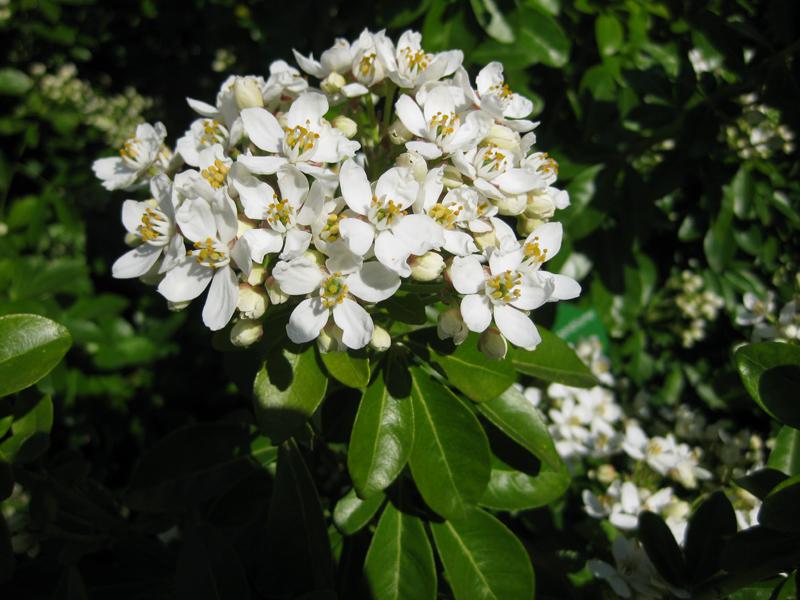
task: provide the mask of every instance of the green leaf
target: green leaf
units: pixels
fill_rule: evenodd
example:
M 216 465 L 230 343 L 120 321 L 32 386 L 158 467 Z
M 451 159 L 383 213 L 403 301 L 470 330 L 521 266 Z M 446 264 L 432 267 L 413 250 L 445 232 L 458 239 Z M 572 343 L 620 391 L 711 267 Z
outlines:
M 736 514 L 730 502 L 723 492 L 717 491 L 708 496 L 696 509 L 690 517 L 685 536 L 685 545 L 684 552 L 688 573 L 689 580 L 694 583 L 699 583 L 716 574 L 720 567 L 720 557 L 727 537 L 734 535 L 737 530 Z
M 347 465 L 355 488 L 361 497 L 367 498 L 388 487 L 397 477 L 407 462 L 413 446 L 414 434 L 414 416 L 411 398 L 397 399 L 391 396 L 380 373 L 363 395 L 352 430 L 348 450 Z
M 534 574 L 528 555 L 517 537 L 494 517 L 477 508 L 469 508 L 464 519 L 430 523 L 437 551 L 442 561 L 448 581 L 456 600 L 531 600 L 534 596 Z
M 323 363 L 330 374 L 340 382 L 349 387 L 354 388 L 365 388 L 369 382 L 370 376 L 370 367 L 368 358 L 361 358 L 353 356 L 350 352 L 328 352 L 320 354 Z
M 256 416 L 262 432 L 275 444 L 281 443 L 299 431 L 307 420 L 315 411 L 324 398 L 327 387 L 327 377 L 320 369 L 316 357 L 315 346 L 311 345 L 299 353 L 278 349 L 272 350 L 256 375 L 253 388 L 254 394 Z
M 431 356 L 432 360 L 441 366 L 447 376 L 447 380 L 472 400 L 476 402 L 482 402 L 494 399 L 511 386 L 516 381 L 516 374 L 512 363 L 510 359 L 496 360 L 488 360 L 484 354 L 477 348 L 478 336 L 473 333 L 451 354 L 439 354 L 432 350 Z
M 685 586 L 686 576 L 686 568 L 681 551 L 669 528 L 660 516 L 647 510 L 639 515 L 638 536 L 648 556 L 659 573 L 668 583 L 680 587 Z
M 490 473 L 490 458 L 488 441 L 482 427 L 468 406 L 449 390 L 419 368 L 411 368 L 412 382 L 412 396 L 415 424 L 414 443 L 409 462 L 414 480 L 423 498 L 430 507 L 445 518 L 457 518 L 466 516 L 468 506 L 478 501 L 486 488 Z
M 517 348 L 513 352 L 509 352 L 514 366 L 518 372 L 536 377 L 545 381 L 560 383 L 575 387 L 590 388 L 599 383 L 590 370 L 581 360 L 570 346 L 556 335 L 537 325 L 542 340 L 535 350 L 529 351 Z
M 48 374 L 61 360 L 71 345 L 71 337 L 67 329 L 55 322 L 37 315 L 27 314 L 17 314 L 0 317 L 0 387 L 0 397 L 22 390 L 34 384 Z
M 765 342 L 749 344 L 737 350 L 734 356 L 744 385 L 751 397 L 771 416 L 777 419 L 776 415 L 765 405 L 760 393 L 760 379 L 766 370 L 779 366 L 800 364 L 800 348 L 790 344 L 775 342 Z
M 418 517 L 402 512 L 389 503 L 384 510 L 372 540 L 365 560 L 364 571 L 371 598 L 375 600 L 432 600 L 436 599 L 437 579 L 433 553 L 422 522 Z
M 785 365 L 771 368 L 763 372 L 759 380 L 759 394 L 764 404 L 780 423 L 796 428 L 800 428 L 800 401 L 797 396 L 798 389 L 800 389 L 800 366 L 794 365 Z
M 500 10 L 493 0 L 470 0 L 476 19 L 489 36 L 503 43 L 512 43 L 515 38 L 513 31 Z
M 333 521 L 335 525 L 343 535 L 351 535 L 362 529 L 372 518 L 378 510 L 383 502 L 384 498 L 384 494 L 376 494 L 365 500 L 358 497 L 356 493 L 355 488 L 351 488 L 346 495 L 339 500 L 334 507 L 333 516 Z
M 764 500 L 758 514 L 758 521 L 761 525 L 778 531 L 795 532 L 800 532 L 800 520 L 797 509 L 800 504 L 800 476 L 795 476 L 778 485 Z
M 767 467 L 773 468 L 782 472 L 789 476 L 800 475 L 800 430 L 786 426 L 783 426 L 779 431 L 776 437 L 774 445 L 767 462 Z
M 570 41 L 563 29 L 553 17 L 535 8 L 521 7 L 515 16 L 515 20 L 520 29 L 517 35 L 517 45 L 524 51 L 530 53 L 538 62 L 553 67 L 563 67 L 569 59 L 570 49 Z
M 565 469 L 557 471 L 552 469 L 548 466 L 543 466 L 540 472 L 535 475 L 530 475 L 507 466 L 493 464 L 490 477 L 489 483 L 479 502 L 480 505 L 497 510 L 526 510 L 548 505 L 562 496 L 569 487 L 571 479 Z
M 237 482 L 250 474 L 257 465 L 274 460 L 277 454 L 276 448 L 262 444 L 251 444 L 249 432 L 240 425 L 229 423 L 212 423 L 191 426 L 177 430 L 158 442 L 143 455 L 133 474 L 127 491 L 126 502 L 131 508 L 145 512 L 182 511 L 213 498 L 221 496 Z
M 735 479 L 735 483 L 749 492 L 758 498 L 762 500 L 770 493 L 774 487 L 788 479 L 788 475 L 778 470 L 771 468 L 761 468 L 742 477 Z
M 562 463 L 541 413 L 524 395 L 519 389 L 512 387 L 493 400 L 477 405 L 478 410 L 490 421 L 514 441 L 544 462 L 556 470 L 560 470 Z
M 598 49 L 601 56 L 610 56 L 618 52 L 622 46 L 624 34 L 623 28 L 619 20 L 613 14 L 607 13 L 598 16 L 595 21 L 595 33 Z
M 209 525 L 199 525 L 184 532 L 181 549 L 177 561 L 175 580 L 177 600 L 221 600 L 232 598 L 246 600 L 250 598 L 250 589 L 244 569 L 236 553 L 224 537 L 216 529 Z
M 262 575 L 258 582 L 261 593 L 270 597 L 296 597 L 305 592 L 334 590 L 332 558 L 325 520 L 314 483 L 303 458 L 294 441 L 290 440 L 281 445 L 268 519 Z
M 30 77 L 23 72 L 9 67 L 0 69 L 0 95 L 5 95 L 20 96 L 26 93 L 32 87 L 33 83 Z
M 53 405 L 50 396 L 46 396 L 39 398 L 21 398 L 16 402 L 14 407 L 15 419 L 11 427 L 12 435 L 0 444 L 0 458 L 11 463 L 25 463 L 33 461 L 45 452 L 49 444 L 49 435 L 53 422 Z

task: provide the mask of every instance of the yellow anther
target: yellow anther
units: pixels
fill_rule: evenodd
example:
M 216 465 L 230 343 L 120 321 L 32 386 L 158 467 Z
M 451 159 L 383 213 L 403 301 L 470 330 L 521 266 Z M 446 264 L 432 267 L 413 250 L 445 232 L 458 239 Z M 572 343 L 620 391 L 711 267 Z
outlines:
M 494 300 L 506 302 L 510 302 L 520 297 L 521 293 L 519 286 L 522 279 L 522 275 L 516 272 L 506 271 L 504 273 L 494 276 L 487 280 L 486 284 L 489 295 Z
M 322 229 L 319 237 L 328 242 L 333 242 L 339 239 L 340 235 L 339 228 L 339 216 L 335 214 L 329 214 L 327 218 L 325 226 Z
M 431 119 L 430 127 L 434 130 L 436 138 L 442 138 L 450 135 L 454 132 L 457 125 L 460 120 L 458 116 L 453 113 L 445 114 L 441 112 L 437 112 Z
M 206 169 L 201 172 L 201 174 L 209 183 L 213 188 L 218 189 L 223 186 L 228 173 L 230 169 L 219 159 L 215 159 L 214 163 Z
M 367 77 L 373 68 L 373 65 L 376 58 L 376 53 L 372 52 L 364 55 L 359 62 L 359 70 L 362 76 Z
M 548 249 L 542 249 L 539 243 L 540 239 L 539 236 L 534 236 L 532 240 L 524 245 L 523 251 L 526 258 L 532 262 L 541 263 L 545 262 L 547 259 Z
M 137 149 L 137 145 L 139 142 L 138 138 L 131 138 L 126 141 L 123 145 L 119 152 L 121 157 L 133 161 L 138 158 L 139 153 Z
M 284 128 L 286 142 L 292 150 L 296 150 L 299 154 L 303 154 L 313 149 L 320 134 L 311 131 L 308 127 L 298 125 L 293 128 Z M 307 120 L 305 125 L 311 125 Z
M 153 241 L 161 237 L 162 233 L 157 230 L 159 223 L 163 223 L 166 222 L 166 218 L 160 212 L 152 208 L 146 208 L 141 218 L 141 224 L 138 226 L 137 230 L 144 241 Z
M 559 171 L 559 166 L 556 160 L 552 158 L 546 153 L 542 153 L 543 162 L 538 168 L 539 171 L 547 175 L 553 174 L 557 175 Z
M 218 248 L 214 239 L 209 237 L 204 241 L 194 243 L 196 261 L 201 264 L 213 267 L 219 263 L 223 262 L 227 257 L 225 253 Z
M 331 308 L 343 302 L 347 295 L 348 287 L 341 278 L 341 272 L 335 272 L 324 281 L 320 287 L 320 295 L 323 306 L 327 308 Z
M 407 211 L 402 210 L 401 206 L 390 199 L 381 203 L 376 196 L 373 196 L 371 203 L 372 210 L 370 211 L 373 222 L 381 223 L 385 221 L 386 225 L 391 225 L 397 219 L 407 214 Z
M 218 121 L 214 119 L 204 119 L 203 124 L 203 131 L 204 133 L 200 140 L 201 144 L 208 146 L 210 146 L 223 140 L 225 136 L 222 130 L 222 124 Z
M 436 204 L 428 210 L 428 215 L 443 227 L 446 229 L 452 229 L 455 225 L 457 219 L 461 212 L 463 207 L 460 205 L 450 205 Z
M 490 91 L 495 93 L 501 97 L 505 99 L 510 98 L 513 93 L 508 84 L 504 82 L 505 83 L 492 85 L 490 88 Z
M 401 51 L 407 63 L 409 70 L 420 72 L 425 70 L 428 68 L 430 61 L 430 56 L 421 49 L 415 51 L 409 47 L 405 47 L 401 49 Z
M 278 225 L 279 223 L 285 226 L 291 225 L 294 217 L 294 209 L 287 199 L 281 199 L 280 201 L 275 193 L 274 200 L 267 205 L 267 221 L 274 226 Z

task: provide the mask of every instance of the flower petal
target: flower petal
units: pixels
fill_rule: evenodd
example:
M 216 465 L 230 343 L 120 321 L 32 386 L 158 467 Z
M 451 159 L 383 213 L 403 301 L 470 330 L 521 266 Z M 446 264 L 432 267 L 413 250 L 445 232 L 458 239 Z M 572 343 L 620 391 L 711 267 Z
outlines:
M 283 129 L 275 117 L 270 112 L 263 108 L 255 107 L 251 108 L 246 108 L 241 111 L 241 116 L 245 131 L 250 139 L 259 149 L 270 152 L 279 152 L 281 148 L 282 142 L 284 135 Z
M 492 317 L 489 300 L 485 296 L 477 294 L 471 294 L 464 296 L 461 302 L 461 314 L 467 326 L 471 331 L 478 332 L 484 331 L 490 324 Z
M 288 164 L 288 159 L 278 156 L 263 156 L 241 155 L 237 158 L 237 162 L 242 164 L 249 171 L 254 174 L 263 175 L 270 175 L 274 174 L 284 165 Z
M 325 325 L 329 318 L 329 310 L 323 306 L 320 297 L 306 299 L 299 303 L 292 313 L 286 327 L 286 331 L 290 340 L 295 343 L 304 343 L 317 338 L 321 330 Z
M 364 264 L 361 269 L 349 275 L 346 280 L 350 293 L 367 302 L 376 303 L 385 300 L 393 295 L 400 286 L 401 281 L 396 273 L 379 262 L 371 261 Z
M 158 292 L 171 302 L 183 302 L 191 300 L 197 297 L 205 290 L 213 276 L 213 270 L 200 264 L 192 257 L 186 257 L 184 261 L 168 272 L 158 286 Z
M 375 231 L 373 225 L 358 218 L 349 217 L 339 220 L 339 229 L 341 237 L 346 241 L 350 250 L 359 256 L 363 256 L 368 252 L 372 245 L 374 238 Z
M 235 310 L 238 299 L 238 280 L 232 268 L 225 267 L 218 270 L 213 277 L 202 313 L 203 323 L 213 331 L 221 329 L 227 325 Z
M 407 95 L 402 94 L 395 104 L 395 111 L 399 119 L 408 130 L 417 136 L 424 137 L 426 129 L 425 120 L 422 111 L 415 101 Z
M 538 244 L 541 251 L 546 255 L 545 260 L 552 259 L 559 251 L 561 246 L 563 234 L 563 225 L 559 222 L 548 222 L 537 227 L 529 234 L 524 243 L 525 245 L 534 243 Z
M 403 277 L 407 277 L 411 274 L 411 270 L 407 262 L 411 252 L 402 239 L 396 236 L 388 229 L 379 233 L 376 237 L 374 251 L 376 258 L 387 267 L 391 269 Z
M 432 160 L 442 156 L 442 152 L 438 146 L 432 142 L 414 141 L 406 142 L 406 148 L 410 151 L 416 152 L 427 160 Z
M 283 260 L 288 260 L 301 256 L 308 248 L 313 234 L 309 232 L 294 228 L 287 232 L 285 239 L 284 248 L 279 257 Z
M 290 205 L 296 209 L 300 207 L 309 190 L 309 184 L 307 179 L 303 173 L 291 165 L 287 165 L 280 169 L 278 175 L 278 184 L 281 194 L 281 198 L 288 200 Z
M 216 238 L 217 232 L 217 226 L 212 209 L 208 202 L 202 198 L 195 198 L 193 199 L 187 199 L 178 210 L 176 214 L 176 220 L 181 229 L 182 234 L 191 241 L 195 242 L 204 241 L 208 238 Z
M 318 124 L 320 120 L 328 110 L 329 106 L 327 98 L 322 93 L 309 91 L 302 94 L 293 102 L 286 116 L 287 126 L 292 128 L 298 125 L 305 125 L 307 120 L 313 125 Z
M 122 222 L 127 231 L 131 233 L 136 233 L 141 223 L 142 216 L 148 207 L 147 203 L 130 199 L 124 201 L 122 207 Z
M 440 248 L 444 243 L 444 229 L 428 215 L 413 214 L 403 217 L 391 230 L 409 250 L 411 254 L 421 255 L 431 250 Z
M 485 275 L 483 267 L 474 255 L 463 257 L 455 257 L 449 270 L 449 276 L 456 291 L 462 294 L 475 294 L 482 288 L 485 281 Z
M 349 298 L 345 298 L 342 303 L 335 306 L 332 311 L 335 323 L 342 329 L 342 340 L 345 345 L 352 349 L 360 349 L 367 345 L 371 339 L 374 328 L 373 322 L 366 310 L 357 303 Z
M 529 317 L 512 306 L 502 305 L 498 305 L 494 307 L 494 319 L 497 326 L 500 331 L 507 340 L 516 346 L 529 350 L 533 350 L 540 342 L 541 338 L 535 326 Z
M 153 246 L 149 244 L 145 243 L 126 253 L 117 259 L 112 266 L 112 277 L 122 279 L 139 277 L 143 275 L 154 265 L 161 253 L 162 247 Z
M 318 288 L 323 278 L 323 273 L 317 264 L 312 260 L 304 256 L 288 261 L 282 261 L 277 263 L 273 269 L 272 274 L 278 282 L 281 288 L 286 294 L 293 295 L 299 295 L 311 293 Z
M 489 259 L 490 268 L 492 275 L 497 275 L 509 271 L 516 271 L 522 261 L 524 255 L 522 249 L 518 247 L 504 252 L 495 250 L 491 255 Z
M 372 191 L 365 171 L 353 159 L 348 159 L 342 166 L 340 170 L 339 178 L 342 194 L 347 204 L 352 210 L 361 215 L 366 215 L 372 199 Z

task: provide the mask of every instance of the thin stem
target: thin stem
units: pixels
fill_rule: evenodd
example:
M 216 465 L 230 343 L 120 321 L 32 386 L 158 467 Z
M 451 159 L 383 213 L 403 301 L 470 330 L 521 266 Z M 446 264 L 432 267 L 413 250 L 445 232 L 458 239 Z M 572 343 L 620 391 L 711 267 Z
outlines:
M 391 123 L 391 116 L 393 112 L 393 102 L 397 87 L 394 83 L 388 83 L 383 110 L 381 131 L 379 137 L 381 140 L 388 134 L 388 130 Z

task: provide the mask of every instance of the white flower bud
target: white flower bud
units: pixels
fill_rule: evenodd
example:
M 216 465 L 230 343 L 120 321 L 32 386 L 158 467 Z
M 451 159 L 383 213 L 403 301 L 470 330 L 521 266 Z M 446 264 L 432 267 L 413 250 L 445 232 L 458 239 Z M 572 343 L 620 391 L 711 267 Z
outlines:
M 317 340 L 317 345 L 320 352 L 322 353 L 346 351 L 347 349 L 342 340 L 343 331 L 333 323 L 329 323 L 321 330 Z
M 321 268 L 325 267 L 326 256 L 316 250 L 310 249 L 306 250 L 303 256 L 308 259 L 312 261 L 316 264 Z
M 503 335 L 494 327 L 490 327 L 483 332 L 480 337 L 478 343 L 479 350 L 490 360 L 496 360 L 505 358 L 508 348 L 507 342 Z
M 526 194 L 520 194 L 522 195 L 506 196 L 504 195 L 502 200 L 492 199 L 493 203 L 497 206 L 499 215 L 511 216 L 515 216 L 523 213 L 526 209 L 528 199 Z
M 375 324 L 373 331 L 372 338 L 371 336 L 370 344 L 376 351 L 381 352 L 388 350 L 391 345 L 391 337 L 385 329 Z
M 3 222 L 0 222 L 0 237 L 5 235 L 8 233 L 9 229 L 7 224 Z
M 266 280 L 264 284 L 271 304 L 276 305 L 284 303 L 290 298 L 280 287 L 277 281 L 270 275 Z
M 428 172 L 427 164 L 424 158 L 417 152 L 406 152 L 399 155 L 395 161 L 396 166 L 401 167 L 409 168 L 416 181 L 423 182 Z
M 234 346 L 243 347 L 249 346 L 260 340 L 263 335 L 263 328 L 262 324 L 259 320 L 245 319 L 241 319 L 235 323 L 230 332 L 230 341 Z
M 520 215 L 517 220 L 517 231 L 521 236 L 526 237 L 535 229 L 546 221 L 534 218 L 530 218 Z
M 505 126 L 496 124 L 491 127 L 491 128 L 484 142 L 488 143 L 507 150 L 510 150 L 518 148 L 520 143 L 520 137 L 518 133 Z
M 450 189 L 460 187 L 463 183 L 462 177 L 460 171 L 455 167 L 451 165 L 448 165 L 444 167 L 442 178 L 442 182 L 444 186 Z
M 259 288 L 255 288 L 245 283 L 239 284 L 239 291 L 237 303 L 237 308 L 244 319 L 258 319 L 264 314 L 269 304 L 269 299 L 267 293 Z
M 607 485 L 613 482 L 619 477 L 618 473 L 613 465 L 609 464 L 605 464 L 597 468 L 596 473 L 596 478 L 599 482 Z
M 342 132 L 348 139 L 352 139 L 357 134 L 357 125 L 355 121 L 343 115 L 339 115 L 333 119 L 332 126 Z
M 138 235 L 134 233 L 125 233 L 124 240 L 125 244 L 130 247 L 134 247 L 140 245 L 142 238 Z
M 388 132 L 390 141 L 396 145 L 404 144 L 414 138 L 413 133 L 407 129 L 403 123 L 399 120 L 396 120 L 389 128 Z
M 340 91 L 347 83 L 345 78 L 340 74 L 332 71 L 320 84 L 320 89 L 328 94 L 334 94 Z
M 440 313 L 437 323 L 437 334 L 440 340 L 444 340 L 452 338 L 455 345 L 461 344 L 469 334 L 469 330 L 461 315 L 459 308 L 455 307 Z
M 263 107 L 264 103 L 261 91 L 255 79 L 248 77 L 237 77 L 234 84 L 234 95 L 237 106 L 241 109 L 256 107 Z
M 541 220 L 547 220 L 553 217 L 556 207 L 552 197 L 545 191 L 534 191 L 527 194 L 527 204 L 525 208 L 525 216 Z
M 250 273 L 247 277 L 247 283 L 253 286 L 258 286 L 263 284 L 266 278 L 266 272 L 265 268 L 260 265 L 252 265 Z
M 168 301 L 167 304 L 168 309 L 173 312 L 178 312 L 188 307 L 191 301 L 187 301 L 177 302 Z
M 424 282 L 429 282 L 435 280 L 441 275 L 445 268 L 445 264 L 444 260 L 440 254 L 434 251 L 430 251 L 421 256 L 415 256 L 410 258 L 409 263 L 411 267 L 411 278 L 417 281 Z
M 491 247 L 496 247 L 497 243 L 497 238 L 494 229 L 486 232 L 481 232 L 477 233 L 473 232 L 473 238 L 476 244 L 481 251 L 483 251 Z

